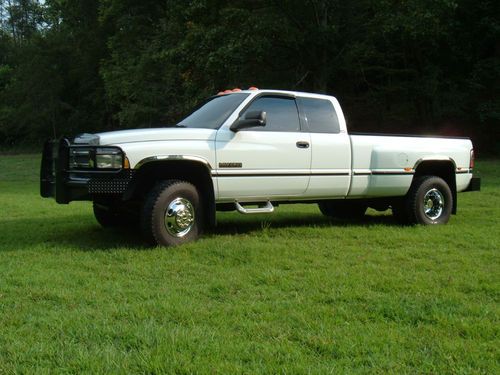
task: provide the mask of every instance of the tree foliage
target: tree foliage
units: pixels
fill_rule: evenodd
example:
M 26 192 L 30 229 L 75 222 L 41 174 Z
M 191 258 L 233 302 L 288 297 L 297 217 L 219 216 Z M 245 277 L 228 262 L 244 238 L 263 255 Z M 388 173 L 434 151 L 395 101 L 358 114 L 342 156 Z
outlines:
M 473 136 L 486 147 L 495 148 L 500 118 L 500 38 L 499 3 L 494 0 L 366 0 L 351 1 L 329 0 L 163 0 L 86 0 L 0 0 L 0 144 L 37 143 L 48 137 L 85 131 L 157 126 L 176 120 L 199 100 L 224 88 L 254 86 L 330 93 L 338 97 L 345 109 L 352 130 L 459 134 Z

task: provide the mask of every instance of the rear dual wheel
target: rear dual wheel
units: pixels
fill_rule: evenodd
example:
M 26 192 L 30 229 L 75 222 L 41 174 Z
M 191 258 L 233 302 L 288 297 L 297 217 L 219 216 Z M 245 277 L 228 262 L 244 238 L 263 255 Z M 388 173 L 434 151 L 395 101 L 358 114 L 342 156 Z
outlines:
M 453 204 L 453 196 L 450 187 L 442 178 L 434 176 L 421 176 L 416 178 L 412 184 L 408 193 L 403 199 L 393 204 L 392 208 L 395 218 L 400 222 L 404 224 L 420 224 L 427 225 L 444 224 L 448 222 L 451 215 Z
M 331 200 L 329 201 L 323 201 L 318 203 L 319 208 L 322 214 L 326 216 L 331 217 L 342 219 L 358 219 L 362 218 L 365 214 L 367 207 L 367 205 L 361 202 L 354 200 Z

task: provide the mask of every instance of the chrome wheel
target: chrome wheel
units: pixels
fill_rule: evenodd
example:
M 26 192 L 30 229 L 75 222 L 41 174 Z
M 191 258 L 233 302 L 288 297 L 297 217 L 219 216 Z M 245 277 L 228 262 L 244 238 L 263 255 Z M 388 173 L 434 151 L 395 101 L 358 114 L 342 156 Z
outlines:
M 190 232 L 195 222 L 195 211 L 193 206 L 189 200 L 179 197 L 171 201 L 166 210 L 164 221 L 166 230 L 172 235 L 176 237 L 183 237 Z
M 438 219 L 441 215 L 443 211 L 445 202 L 443 195 L 438 189 L 434 188 L 426 192 L 424 196 L 423 203 L 424 213 L 429 219 L 434 220 Z

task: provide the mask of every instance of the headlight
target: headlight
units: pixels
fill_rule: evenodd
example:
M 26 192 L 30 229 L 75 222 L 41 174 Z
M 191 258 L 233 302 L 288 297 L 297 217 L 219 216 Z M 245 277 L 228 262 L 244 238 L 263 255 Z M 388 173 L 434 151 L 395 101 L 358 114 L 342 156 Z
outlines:
M 96 148 L 90 147 L 74 147 L 69 149 L 69 168 L 78 170 L 83 169 L 119 169 L 123 167 L 124 155 L 120 148 L 112 147 L 100 147 Z
M 95 163 L 96 168 L 111 169 L 118 169 L 122 167 L 123 163 L 123 158 L 121 150 L 114 148 L 97 148 L 96 151 L 96 157 L 95 155 L 96 165 Z
M 93 168 L 93 161 L 91 156 L 92 150 L 91 148 L 83 147 L 76 148 L 69 148 L 69 165 L 70 169 L 84 169 Z

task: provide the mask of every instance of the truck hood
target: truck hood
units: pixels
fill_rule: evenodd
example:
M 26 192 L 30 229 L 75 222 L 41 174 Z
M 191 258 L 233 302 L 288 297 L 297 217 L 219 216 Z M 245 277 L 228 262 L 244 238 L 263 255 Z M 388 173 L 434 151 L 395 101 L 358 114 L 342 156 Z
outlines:
M 82 134 L 75 137 L 74 143 L 86 144 L 103 145 L 122 144 L 132 142 L 157 141 L 199 140 L 214 140 L 217 130 L 212 129 L 194 128 L 181 128 L 170 127 L 166 128 L 155 128 L 139 129 L 112 131 L 94 134 Z

